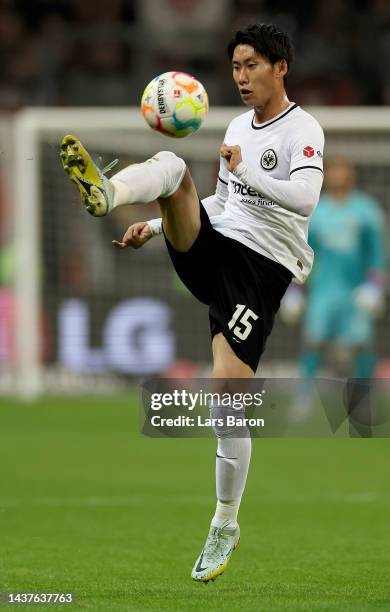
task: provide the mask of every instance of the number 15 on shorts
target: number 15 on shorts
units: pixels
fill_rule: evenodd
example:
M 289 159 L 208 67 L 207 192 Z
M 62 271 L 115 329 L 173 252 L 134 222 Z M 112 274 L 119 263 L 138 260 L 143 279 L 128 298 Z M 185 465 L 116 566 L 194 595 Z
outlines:
M 246 340 L 251 332 L 252 330 L 252 323 L 250 322 L 251 318 L 253 322 L 257 320 L 258 316 L 249 308 L 245 305 L 241 304 L 237 304 L 235 311 L 232 318 L 228 324 L 229 329 L 232 330 L 234 335 L 241 340 Z

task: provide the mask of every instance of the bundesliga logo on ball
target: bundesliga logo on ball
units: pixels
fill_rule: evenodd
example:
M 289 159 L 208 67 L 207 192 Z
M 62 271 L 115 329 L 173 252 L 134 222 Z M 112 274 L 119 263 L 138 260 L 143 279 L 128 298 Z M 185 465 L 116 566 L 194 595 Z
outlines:
M 141 102 L 142 113 L 149 126 L 153 129 L 171 137 L 182 138 L 198 130 L 208 113 L 208 96 L 202 84 L 192 76 L 182 72 L 166 72 L 153 79 L 147 86 L 144 91 Z

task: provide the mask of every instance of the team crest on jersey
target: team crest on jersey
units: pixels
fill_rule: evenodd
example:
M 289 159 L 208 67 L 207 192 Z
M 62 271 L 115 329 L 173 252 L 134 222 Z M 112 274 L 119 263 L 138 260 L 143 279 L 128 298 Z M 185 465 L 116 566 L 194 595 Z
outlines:
M 268 149 L 262 154 L 260 162 L 261 166 L 264 170 L 271 170 L 276 167 L 277 163 L 277 156 L 274 150 L 272 149 Z

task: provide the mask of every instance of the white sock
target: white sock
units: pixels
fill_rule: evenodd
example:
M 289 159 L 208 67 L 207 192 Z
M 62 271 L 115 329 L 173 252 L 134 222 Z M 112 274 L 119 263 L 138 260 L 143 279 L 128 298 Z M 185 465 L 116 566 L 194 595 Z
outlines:
M 212 522 L 212 526 L 221 526 L 220 522 L 225 515 L 227 517 L 223 520 L 229 520 L 236 524 L 241 498 L 245 488 L 250 461 L 251 453 L 251 437 L 243 438 L 218 438 L 218 443 L 216 461 L 216 493 L 218 498 L 216 513 Z M 214 524 L 215 520 L 219 525 Z
M 226 501 L 217 500 L 216 511 L 211 523 L 212 527 L 222 527 L 228 520 L 229 524 L 229 527 L 235 528 L 237 525 L 237 518 L 241 500 L 241 496 L 240 498 L 233 500 L 225 502 Z
M 160 197 L 166 198 L 172 195 L 179 187 L 183 178 L 186 169 L 186 165 L 184 161 L 173 153 L 168 151 L 161 151 L 152 158 L 142 163 L 131 165 L 123 169 L 112 177 L 111 182 L 114 187 L 114 198 L 113 207 L 129 204 L 144 203 L 150 202 Z
M 130 190 L 128 186 L 124 181 L 113 178 L 113 179 L 109 180 L 114 187 L 114 193 L 113 208 L 123 205 L 127 204 L 131 199 Z

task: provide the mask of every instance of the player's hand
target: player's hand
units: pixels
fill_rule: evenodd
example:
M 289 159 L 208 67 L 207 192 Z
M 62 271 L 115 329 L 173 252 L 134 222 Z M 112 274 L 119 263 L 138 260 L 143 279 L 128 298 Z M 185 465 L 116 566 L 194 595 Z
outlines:
M 230 146 L 222 144 L 220 151 L 221 157 L 225 159 L 227 169 L 232 173 L 237 166 L 242 160 L 241 149 L 239 145 L 234 145 Z
M 139 222 L 132 225 L 128 228 L 121 241 L 113 240 L 112 243 L 116 246 L 120 248 L 126 248 L 130 246 L 135 249 L 142 247 L 152 236 L 152 232 L 148 223 L 146 222 Z

